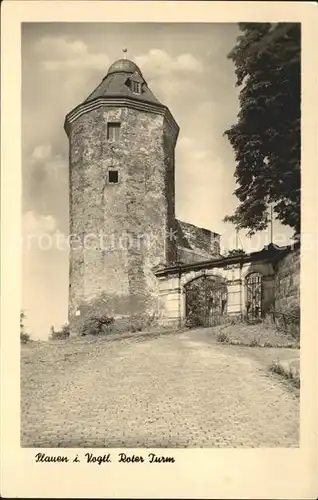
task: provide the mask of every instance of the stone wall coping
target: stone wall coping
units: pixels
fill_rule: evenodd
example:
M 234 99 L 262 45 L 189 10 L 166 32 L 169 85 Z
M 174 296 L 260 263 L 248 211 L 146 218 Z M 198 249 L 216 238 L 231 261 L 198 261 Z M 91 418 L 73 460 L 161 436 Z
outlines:
M 248 254 L 224 257 L 217 259 L 212 259 L 189 264 L 173 264 L 160 269 L 155 270 L 154 273 L 157 277 L 173 274 L 182 274 L 191 271 L 196 271 L 221 267 L 223 268 L 232 265 L 237 264 L 242 265 L 246 263 L 258 261 L 270 262 L 277 261 L 288 253 L 299 248 L 301 244 L 297 243 L 297 244 L 284 247 L 280 247 L 271 244 L 259 251 Z

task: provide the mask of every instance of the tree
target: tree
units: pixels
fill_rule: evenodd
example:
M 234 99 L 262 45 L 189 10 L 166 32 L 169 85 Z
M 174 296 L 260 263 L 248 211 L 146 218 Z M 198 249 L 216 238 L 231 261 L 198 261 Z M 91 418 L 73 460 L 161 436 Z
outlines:
M 226 216 L 224 220 L 234 223 L 237 229 L 248 229 L 248 234 L 252 235 L 257 231 L 266 229 L 269 223 L 268 206 L 272 205 L 276 218 L 284 225 L 288 225 L 294 229 L 296 234 L 300 233 L 300 117 L 300 95 L 301 83 L 300 60 L 300 23 L 279 23 L 275 25 L 268 23 L 240 23 L 241 33 L 234 48 L 228 56 L 234 63 L 236 68 L 237 86 L 241 87 L 239 96 L 240 110 L 238 116 L 238 122 L 225 132 L 235 152 L 236 167 L 235 174 L 236 182 L 238 186 L 234 192 L 240 203 L 233 215 Z
M 242 249 L 231 249 L 233 250 L 229 250 L 227 254 L 227 257 L 238 256 L 242 256 L 246 255 L 246 252 Z
M 20 312 L 20 333 L 24 333 L 24 325 L 25 313 L 22 309 Z

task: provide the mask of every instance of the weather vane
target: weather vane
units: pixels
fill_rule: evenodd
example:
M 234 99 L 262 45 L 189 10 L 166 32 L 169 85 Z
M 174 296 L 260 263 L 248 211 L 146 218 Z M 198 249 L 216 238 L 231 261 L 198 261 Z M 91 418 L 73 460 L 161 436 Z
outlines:
M 127 48 L 123 48 L 122 51 L 124 53 L 124 57 L 126 60 L 127 54 Z

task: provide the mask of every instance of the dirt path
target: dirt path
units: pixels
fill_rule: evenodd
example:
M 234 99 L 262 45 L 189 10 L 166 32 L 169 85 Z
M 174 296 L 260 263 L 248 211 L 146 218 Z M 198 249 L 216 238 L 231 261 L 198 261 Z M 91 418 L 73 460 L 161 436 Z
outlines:
M 22 427 L 21 432 L 22 446 L 63 447 L 276 447 L 298 446 L 299 398 L 282 383 L 268 374 L 263 366 L 255 358 L 237 354 L 237 346 L 221 346 L 206 342 L 195 331 L 151 338 L 131 339 L 115 341 L 83 342 L 27 348 L 22 357 L 21 383 L 22 387 Z

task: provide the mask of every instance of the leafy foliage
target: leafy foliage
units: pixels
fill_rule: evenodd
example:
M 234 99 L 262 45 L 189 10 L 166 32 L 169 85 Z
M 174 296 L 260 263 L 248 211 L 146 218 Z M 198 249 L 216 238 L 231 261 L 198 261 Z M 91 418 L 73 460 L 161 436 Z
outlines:
M 233 222 L 237 228 L 248 229 L 248 234 L 252 236 L 256 231 L 265 229 L 268 225 L 268 205 L 272 204 L 274 213 L 280 222 L 293 228 L 298 235 L 300 231 L 300 152 L 301 148 L 300 129 L 300 101 L 301 83 L 300 60 L 301 32 L 299 23 L 279 23 L 274 26 L 270 23 L 240 23 L 241 33 L 234 48 L 228 56 L 234 63 L 236 68 L 237 86 L 241 87 L 239 98 L 240 106 L 237 123 L 225 132 L 235 152 L 236 168 L 235 175 L 238 186 L 234 193 L 238 197 L 240 204 L 233 215 L 225 217 L 225 221 Z
M 109 302 L 106 294 L 101 294 L 100 296 L 88 301 L 82 303 L 80 307 L 81 315 L 77 319 L 75 327 L 80 335 L 84 336 L 87 335 L 100 335 L 109 333 L 113 329 L 114 319 L 110 312 Z
M 238 256 L 242 256 L 247 255 L 245 251 L 242 249 L 231 249 L 233 250 L 229 250 L 226 255 L 228 257 Z
M 157 315 L 155 313 L 151 314 L 146 313 L 136 316 L 131 316 L 130 319 L 130 331 L 134 333 L 144 331 L 156 325 L 158 321 Z
M 218 342 L 223 343 L 229 343 L 230 340 L 226 332 L 223 332 L 222 330 L 218 332 L 216 338 Z
M 111 329 L 114 322 L 114 318 L 113 318 L 101 313 L 93 313 L 90 315 L 85 316 L 81 322 L 80 327 L 80 333 L 82 336 L 87 335 L 100 335 L 110 333 Z
M 272 362 L 268 369 L 273 373 L 280 375 L 286 379 L 299 389 L 300 387 L 300 375 L 299 368 L 295 370 L 293 370 L 291 364 L 289 364 L 288 368 L 281 363 L 279 359 L 277 360 Z
M 70 328 L 68 323 L 65 323 L 59 331 L 55 331 L 53 326 L 51 327 L 51 331 L 50 340 L 61 340 L 68 339 L 70 335 Z

